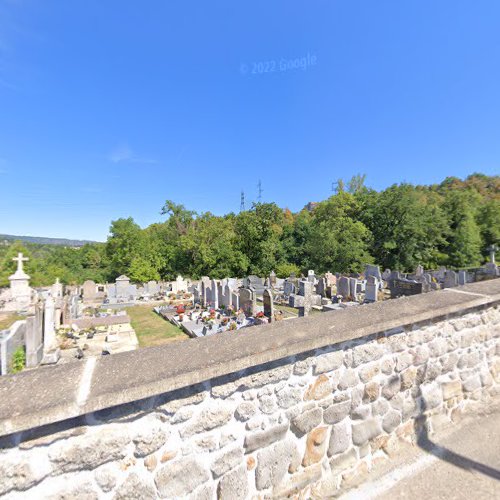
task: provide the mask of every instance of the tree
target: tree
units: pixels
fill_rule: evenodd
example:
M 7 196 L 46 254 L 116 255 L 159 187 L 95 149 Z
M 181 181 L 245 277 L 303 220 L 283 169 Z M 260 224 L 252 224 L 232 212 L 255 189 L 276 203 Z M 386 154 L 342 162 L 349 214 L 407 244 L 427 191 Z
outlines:
M 311 267 L 320 272 L 332 271 L 341 272 L 348 272 L 361 271 L 364 264 L 373 262 L 373 258 L 369 253 L 369 247 L 372 237 L 368 228 L 358 219 L 360 206 L 352 194 L 342 191 L 317 205 L 312 215 L 311 230 L 306 246 L 308 257 L 307 259 Z
M 420 264 L 428 268 L 433 268 L 440 264 L 443 258 L 442 250 L 445 246 L 448 232 L 446 215 L 440 205 L 440 196 L 426 189 L 418 188 L 408 184 L 402 184 L 392 186 L 375 196 L 369 197 L 375 204 L 368 209 L 366 221 L 373 235 L 373 244 L 372 249 L 375 260 L 384 267 L 406 271 L 412 270 Z
M 143 237 L 141 229 L 134 221 L 132 217 L 126 219 L 122 218 L 112 222 L 110 229 L 110 236 L 107 241 L 106 250 L 107 255 L 110 261 L 111 271 L 112 277 L 114 278 L 122 274 L 126 274 L 128 271 L 133 259 L 140 254 L 141 249 L 144 248 L 143 241 Z
M 459 267 L 478 266 L 482 260 L 481 252 L 482 242 L 480 229 L 476 221 L 476 217 L 478 212 L 480 198 L 478 194 L 475 190 L 451 190 L 446 192 L 445 201 L 445 205 L 449 220 L 449 224 L 451 231 L 449 238 L 448 252 L 448 264 L 452 266 Z

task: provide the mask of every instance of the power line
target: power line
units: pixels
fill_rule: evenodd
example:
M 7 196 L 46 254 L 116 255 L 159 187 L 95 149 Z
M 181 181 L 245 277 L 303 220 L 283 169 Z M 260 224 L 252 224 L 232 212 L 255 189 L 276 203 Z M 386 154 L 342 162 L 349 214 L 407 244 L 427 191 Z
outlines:
M 261 180 L 259 179 L 257 187 L 258 187 L 258 199 L 259 203 L 261 202 L 262 198 L 262 192 L 263 192 Z
M 241 195 L 240 212 L 245 210 L 245 196 L 244 191 L 241 191 Z

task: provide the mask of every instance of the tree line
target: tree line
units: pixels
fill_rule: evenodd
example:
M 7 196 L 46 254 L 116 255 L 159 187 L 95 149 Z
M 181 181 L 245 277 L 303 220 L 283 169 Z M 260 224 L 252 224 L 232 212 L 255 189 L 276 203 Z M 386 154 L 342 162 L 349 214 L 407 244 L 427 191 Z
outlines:
M 383 268 L 411 271 L 420 264 L 429 270 L 443 265 L 454 268 L 475 267 L 485 263 L 488 245 L 500 243 L 500 176 L 473 174 L 463 180 L 451 176 L 437 185 L 395 184 L 379 192 L 365 186 L 365 176 L 358 175 L 345 183 L 339 180 L 335 194 L 296 213 L 280 208 L 274 203 L 255 203 L 250 210 L 218 216 L 207 212 L 199 214 L 169 200 L 160 210 L 164 220 L 142 229 L 131 217 L 112 221 L 107 243 L 88 244 L 78 249 L 46 245 L 14 244 L 0 248 L 0 285 L 7 285 L 16 264 L 10 260 L 19 250 L 31 258 L 26 267 L 34 286 L 52 284 L 58 276 L 65 284 L 81 283 L 88 278 L 98 282 L 111 281 L 123 273 L 136 282 L 174 278 L 179 274 L 196 279 L 204 275 L 216 278 L 253 274 L 264 276 L 274 270 L 279 277 L 287 277 L 291 272 L 300 273 L 312 268 L 318 272 L 359 272 L 368 263 L 377 263 Z

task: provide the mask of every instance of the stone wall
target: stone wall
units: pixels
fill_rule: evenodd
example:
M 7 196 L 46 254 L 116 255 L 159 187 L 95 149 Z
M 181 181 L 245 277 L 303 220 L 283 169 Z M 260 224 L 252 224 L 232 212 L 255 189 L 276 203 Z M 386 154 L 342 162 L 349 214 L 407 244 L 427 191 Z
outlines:
M 140 498 L 169 498 L 224 499 L 285 497 L 298 492 L 323 497 L 355 483 L 376 461 L 386 459 L 397 450 L 400 440 L 411 441 L 423 426 L 429 432 L 455 422 L 464 411 L 470 411 L 500 393 L 500 313 L 497 294 L 494 301 L 443 316 L 438 309 L 434 319 L 416 322 L 284 357 L 177 389 L 36 428 L 28 428 L 0 438 L 0 494 L 10 499 L 33 498 Z M 123 390 L 127 391 L 127 374 L 123 374 Z M 204 344 L 193 340 L 193 345 L 200 349 Z M 48 373 L 50 369 L 35 371 Z
M 35 370 L 0 379 L 0 496 L 12 499 L 31 498 L 228 498 L 281 498 L 299 492 L 306 497 L 324 497 L 355 484 L 375 463 L 393 455 L 402 441 L 412 441 L 423 428 L 429 433 L 458 421 L 463 412 L 472 411 L 500 393 L 500 280 L 469 286 L 457 291 L 444 291 L 295 320 L 186 342 Z

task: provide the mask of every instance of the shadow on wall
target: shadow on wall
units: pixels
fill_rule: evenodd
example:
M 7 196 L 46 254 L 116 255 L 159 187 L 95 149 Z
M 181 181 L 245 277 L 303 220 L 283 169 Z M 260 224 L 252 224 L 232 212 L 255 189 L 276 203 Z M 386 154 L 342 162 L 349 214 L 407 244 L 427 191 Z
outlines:
M 417 439 L 416 442 L 420 448 L 442 460 L 462 469 L 470 472 L 475 471 L 500 481 L 500 471 L 489 466 L 468 458 L 453 451 L 434 442 L 429 438 L 427 417 L 426 413 L 427 407 L 419 386 L 419 390 L 420 414 L 415 419 L 414 428 Z

